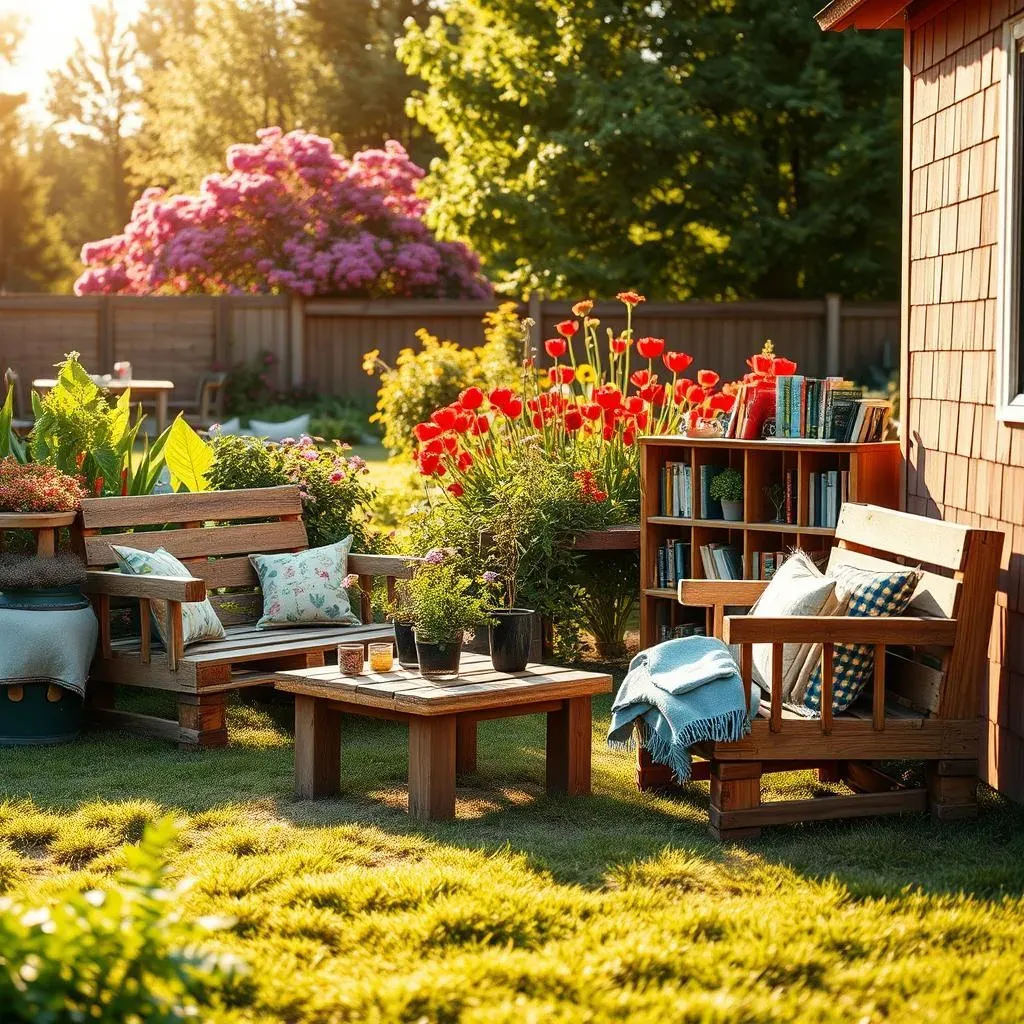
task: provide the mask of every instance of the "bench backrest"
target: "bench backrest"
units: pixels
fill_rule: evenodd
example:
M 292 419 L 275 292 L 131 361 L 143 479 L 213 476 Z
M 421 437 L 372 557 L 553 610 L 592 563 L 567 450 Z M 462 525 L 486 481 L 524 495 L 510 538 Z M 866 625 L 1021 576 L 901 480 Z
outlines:
M 84 499 L 78 519 L 77 542 L 89 569 L 112 569 L 118 563 L 110 545 L 115 544 L 152 551 L 162 547 L 181 560 L 195 577 L 205 580 L 208 591 L 230 588 L 228 593 L 210 593 L 210 598 L 224 624 L 255 621 L 262 613 L 262 600 L 248 555 L 305 550 L 308 544 L 299 489 L 292 485 L 243 490 Z M 351 554 L 348 570 L 362 577 L 381 575 L 400 577 L 409 575 L 407 559 Z M 364 621 L 368 621 L 368 587 L 362 579 L 364 594 L 362 609 Z
M 894 657 L 895 668 L 886 679 L 886 690 L 916 709 L 951 718 L 973 718 L 979 711 L 979 688 L 984 675 L 1004 535 L 999 531 L 984 530 L 864 504 L 847 503 L 842 506 L 835 534 L 836 544 L 829 557 L 829 569 L 844 564 L 885 571 L 896 566 L 912 566 L 921 570 L 922 576 L 906 614 L 956 620 L 955 642 L 951 649 L 921 649 L 913 659 Z

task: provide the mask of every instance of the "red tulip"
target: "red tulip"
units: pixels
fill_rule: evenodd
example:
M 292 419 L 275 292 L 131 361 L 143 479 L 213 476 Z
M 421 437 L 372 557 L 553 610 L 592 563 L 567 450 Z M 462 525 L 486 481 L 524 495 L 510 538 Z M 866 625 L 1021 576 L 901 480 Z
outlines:
M 631 339 L 624 335 L 610 339 L 610 346 L 613 353 L 620 354 L 625 352 L 631 343 Z
M 653 382 L 640 390 L 639 394 L 642 399 L 653 404 L 662 405 L 665 399 L 665 387 Z
M 634 371 L 630 377 L 630 382 L 637 387 L 641 388 L 657 380 L 656 375 L 652 375 L 647 369 L 642 369 Z
M 464 495 L 464 488 L 457 480 L 448 486 L 447 491 L 454 497 L 458 498 Z
M 419 465 L 421 474 L 427 476 L 431 476 L 435 474 L 440 466 L 440 460 L 437 455 L 428 453 L 421 453 L 419 460 Z
M 578 322 L 571 320 L 566 320 L 556 324 L 556 331 L 566 339 L 572 338 L 577 332 L 579 328 Z
M 517 397 L 513 397 L 502 410 L 506 416 L 512 419 L 518 418 L 523 413 L 523 403 L 521 398 Z
M 635 439 L 635 431 L 631 428 L 627 428 L 623 433 L 623 443 L 627 446 L 633 446 Z
M 583 424 L 583 417 L 579 407 L 570 407 L 565 411 L 564 418 L 564 423 L 567 430 L 574 432 L 580 429 Z
M 664 350 L 666 344 L 664 339 L 649 337 L 639 338 L 636 344 L 637 353 L 643 358 L 650 359 L 654 359 L 661 355 Z
M 600 418 L 602 410 L 598 404 L 594 403 L 589 403 L 581 406 L 581 413 L 587 420 L 595 421 Z
M 484 398 L 482 390 L 474 385 L 460 392 L 459 401 L 462 407 L 467 410 L 475 410 L 482 405 Z
M 625 399 L 624 404 L 625 411 L 631 415 L 635 415 L 643 410 L 644 406 L 644 401 L 638 394 Z
M 605 441 L 609 442 L 613 440 L 615 432 L 614 426 L 606 425 L 602 429 L 602 434 Z
M 515 396 L 513 389 L 506 387 L 500 387 L 492 390 L 488 397 L 490 404 L 494 407 L 502 411 Z
M 440 439 L 445 450 L 449 453 L 454 453 L 458 447 L 458 440 L 456 437 L 448 435 Z
M 459 470 L 465 472 L 473 463 L 473 458 L 470 452 L 463 450 L 458 455 L 456 464 Z
M 442 430 L 449 430 L 454 427 L 456 419 L 456 414 L 455 410 L 449 407 L 445 407 L 432 413 L 430 419 Z
M 773 361 L 772 357 L 758 352 L 746 361 L 754 373 L 760 376 L 766 376 L 772 374 L 773 370 Z
M 604 385 L 594 390 L 592 398 L 603 410 L 615 410 L 622 404 L 622 395 L 618 388 L 612 385 Z
M 573 368 L 569 366 L 557 366 L 549 370 L 549 376 L 553 385 L 567 385 L 572 383 L 575 378 L 575 372 Z
M 443 440 L 439 437 L 438 437 L 431 440 L 424 445 L 422 451 L 431 454 L 439 455 L 443 453 L 444 449 Z
M 686 397 L 687 401 L 695 405 L 698 405 L 703 402 L 705 395 L 704 389 L 697 385 L 693 385 L 687 390 Z
M 420 423 L 415 426 L 413 433 L 417 440 L 421 442 L 425 442 L 437 437 L 441 432 L 441 428 L 437 425 L 433 423 Z
M 562 338 L 552 338 L 545 340 L 544 345 L 546 352 L 551 358 L 556 359 L 564 355 L 567 350 L 567 342 Z
M 783 357 L 775 357 L 772 363 L 772 371 L 776 376 L 796 374 L 797 366 L 796 362 Z
M 645 301 L 645 297 L 634 291 L 630 290 L 617 293 L 616 298 L 620 301 L 629 306 L 633 307 Z
M 649 421 L 649 417 L 647 411 L 645 410 L 635 416 L 634 425 L 636 429 L 641 431 L 646 429 Z
M 671 372 L 676 374 L 684 372 L 693 361 L 693 357 L 686 353 L 670 351 L 663 353 L 663 361 L 667 369 Z
M 721 392 L 712 396 L 708 399 L 708 406 L 712 411 L 719 412 L 730 412 L 736 400 L 735 395 Z
M 486 433 L 490 427 L 490 421 L 487 415 L 478 415 L 475 419 L 472 429 L 472 433 L 477 436 Z
M 534 413 L 532 417 L 532 423 L 535 429 L 539 430 L 543 428 L 544 420 L 542 414 L 538 413 Z
M 455 422 L 453 429 L 459 433 L 465 433 L 473 425 L 475 418 L 470 412 L 460 412 L 456 414 Z
M 704 388 L 712 388 L 719 382 L 720 378 L 718 373 L 712 370 L 699 370 L 697 374 L 697 382 Z

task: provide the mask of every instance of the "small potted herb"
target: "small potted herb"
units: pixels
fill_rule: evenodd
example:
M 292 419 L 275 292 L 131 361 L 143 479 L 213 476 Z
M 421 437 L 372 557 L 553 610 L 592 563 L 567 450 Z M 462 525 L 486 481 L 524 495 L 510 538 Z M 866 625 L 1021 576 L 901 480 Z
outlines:
M 476 627 L 488 626 L 494 621 L 485 609 L 485 599 L 474 594 L 474 582 L 461 575 L 443 550 L 433 549 L 428 552 L 408 586 L 409 612 L 415 631 L 415 645 L 420 674 L 424 679 L 441 682 L 457 678 L 465 632 Z
M 710 494 L 712 498 L 721 502 L 723 513 L 723 519 L 730 521 L 743 521 L 743 476 L 740 470 L 733 468 L 728 468 L 717 474 L 712 480 L 710 486 Z
M 516 606 L 517 585 L 524 548 L 521 538 L 529 533 L 530 505 L 519 496 L 510 496 L 493 522 L 487 559 L 499 571 L 489 570 L 484 572 L 481 581 L 485 588 L 494 594 L 494 605 L 487 610 L 494 620 L 489 629 L 489 650 L 495 670 L 507 673 L 522 672 L 528 663 L 531 644 L 534 609 Z

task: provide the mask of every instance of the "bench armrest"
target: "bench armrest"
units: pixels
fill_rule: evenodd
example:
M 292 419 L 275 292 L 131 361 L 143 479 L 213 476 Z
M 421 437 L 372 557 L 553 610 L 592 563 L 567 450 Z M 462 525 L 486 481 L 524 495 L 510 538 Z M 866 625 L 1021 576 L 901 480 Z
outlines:
M 727 643 L 741 644 L 788 643 L 839 643 L 927 645 L 953 645 L 956 626 L 955 620 L 937 618 L 905 617 L 792 616 L 788 617 L 758 617 L 746 615 L 724 617 L 722 639 Z
M 171 577 L 155 575 L 135 575 L 110 571 L 89 571 L 81 589 L 87 593 L 115 597 L 171 601 L 187 603 L 205 600 L 206 586 L 203 579 Z
M 724 605 L 750 606 L 755 603 L 768 585 L 768 581 L 746 580 L 717 580 L 688 579 L 678 581 L 677 598 L 680 604 L 701 607 Z

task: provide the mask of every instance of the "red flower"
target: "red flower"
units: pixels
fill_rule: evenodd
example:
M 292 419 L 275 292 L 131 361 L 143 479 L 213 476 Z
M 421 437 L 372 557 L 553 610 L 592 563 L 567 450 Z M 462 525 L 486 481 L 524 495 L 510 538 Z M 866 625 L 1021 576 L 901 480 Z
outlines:
M 482 390 L 474 385 L 460 392 L 459 401 L 462 407 L 467 410 L 475 410 L 482 405 L 484 398 Z
M 610 346 L 613 353 L 620 354 L 624 353 L 631 343 L 632 339 L 624 335 L 610 339 Z
M 512 397 L 502 411 L 506 416 L 512 419 L 518 418 L 523 413 L 523 403 L 521 398 L 517 397 Z
M 710 410 L 717 412 L 730 412 L 736 400 L 735 395 L 720 392 L 710 397 L 707 403 Z
M 645 387 L 640 389 L 639 394 L 642 399 L 653 404 L 662 405 L 665 399 L 665 387 L 653 382 Z
M 486 433 L 490 427 L 490 421 L 487 415 L 481 415 L 476 417 L 472 429 L 472 433 L 477 436 Z
M 602 409 L 614 411 L 615 409 L 619 408 L 622 402 L 622 395 L 618 388 L 612 385 L 603 385 L 593 391 L 593 399 Z
M 542 414 L 538 412 L 533 414 L 532 419 L 532 423 L 535 429 L 539 430 L 543 428 L 544 420 Z
M 602 430 L 602 433 L 604 440 L 609 442 L 613 440 L 615 432 L 615 429 L 613 425 L 605 425 Z
M 687 392 L 693 385 L 693 381 L 687 378 L 681 378 L 675 384 L 674 395 L 674 399 L 677 404 L 681 404 L 687 401 Z
M 585 317 L 590 313 L 593 308 L 594 303 L 590 300 L 580 300 L 572 306 L 572 311 L 575 317 Z
M 644 401 L 638 394 L 625 399 L 624 406 L 627 413 L 635 415 L 642 411 L 644 407 Z
M 464 433 L 469 430 L 474 422 L 475 418 L 470 412 L 457 412 L 453 429 L 457 432 Z
M 420 423 L 415 426 L 413 433 L 417 440 L 421 442 L 425 442 L 437 437 L 441 432 L 441 428 L 433 423 Z
M 574 432 L 580 429 L 583 424 L 583 415 L 578 407 L 573 406 L 566 410 L 564 416 L 564 423 L 567 430 Z
M 571 320 L 566 320 L 556 324 L 556 331 L 566 339 L 572 338 L 577 332 L 579 328 L 578 322 Z
M 507 387 L 499 387 L 492 390 L 488 396 L 490 404 L 499 410 L 504 411 L 509 402 L 515 397 L 513 390 Z
M 720 378 L 718 373 L 712 370 L 699 370 L 697 374 L 697 381 L 704 389 L 713 388 L 719 382 Z
M 440 439 L 445 450 L 449 453 L 454 453 L 458 447 L 458 440 L 456 437 L 449 435 Z
M 773 360 L 771 356 L 759 353 L 749 358 L 746 362 L 753 372 L 760 376 L 767 376 L 772 374 L 773 370 Z
M 440 460 L 438 455 L 424 452 L 419 455 L 419 465 L 421 474 L 425 476 L 432 476 L 437 472 L 440 466 Z
M 439 455 L 443 453 L 444 449 L 443 440 L 439 437 L 437 437 L 424 444 L 422 451 L 431 454 Z
M 567 342 L 562 338 L 552 338 L 545 340 L 544 345 L 546 352 L 551 358 L 556 359 L 564 355 L 567 350 Z
M 453 496 L 457 498 L 463 496 L 465 490 L 457 480 L 448 486 L 447 491 Z
M 654 359 L 661 355 L 665 348 L 665 343 L 664 339 L 649 337 L 639 338 L 636 344 L 637 354 L 643 358 L 650 359 Z
M 794 375 L 798 367 L 796 362 L 783 357 L 775 357 L 772 363 L 772 371 L 776 376 L 783 375 Z
M 649 421 L 649 417 L 647 411 L 645 410 L 636 415 L 634 422 L 634 427 L 638 430 L 645 430 Z
M 454 427 L 456 420 L 456 411 L 450 407 L 445 407 L 432 413 L 430 419 L 442 430 L 449 430 Z
M 680 352 L 668 351 L 663 354 L 663 361 L 667 369 L 671 372 L 676 374 L 684 372 L 693 360 L 691 355 Z
M 657 380 L 656 375 L 652 375 L 647 369 L 641 369 L 634 372 L 630 377 L 630 382 L 639 388 L 641 388 Z
M 549 370 L 549 374 L 552 384 L 557 385 L 567 385 L 572 383 L 575 378 L 575 372 L 573 368 L 569 366 L 556 366 Z
M 695 405 L 702 403 L 705 397 L 705 390 L 698 385 L 693 385 L 687 390 L 686 397 L 687 401 Z
M 616 294 L 616 298 L 628 306 L 633 307 L 645 301 L 645 297 L 634 291 L 624 291 Z
M 627 446 L 633 446 L 635 439 L 635 430 L 628 428 L 623 431 L 623 443 Z
M 465 472 L 473 463 L 473 458 L 470 452 L 463 450 L 458 455 L 456 464 L 459 470 Z
M 595 421 L 600 418 L 602 411 L 600 405 L 593 403 L 583 404 L 580 408 L 582 414 L 587 420 Z

